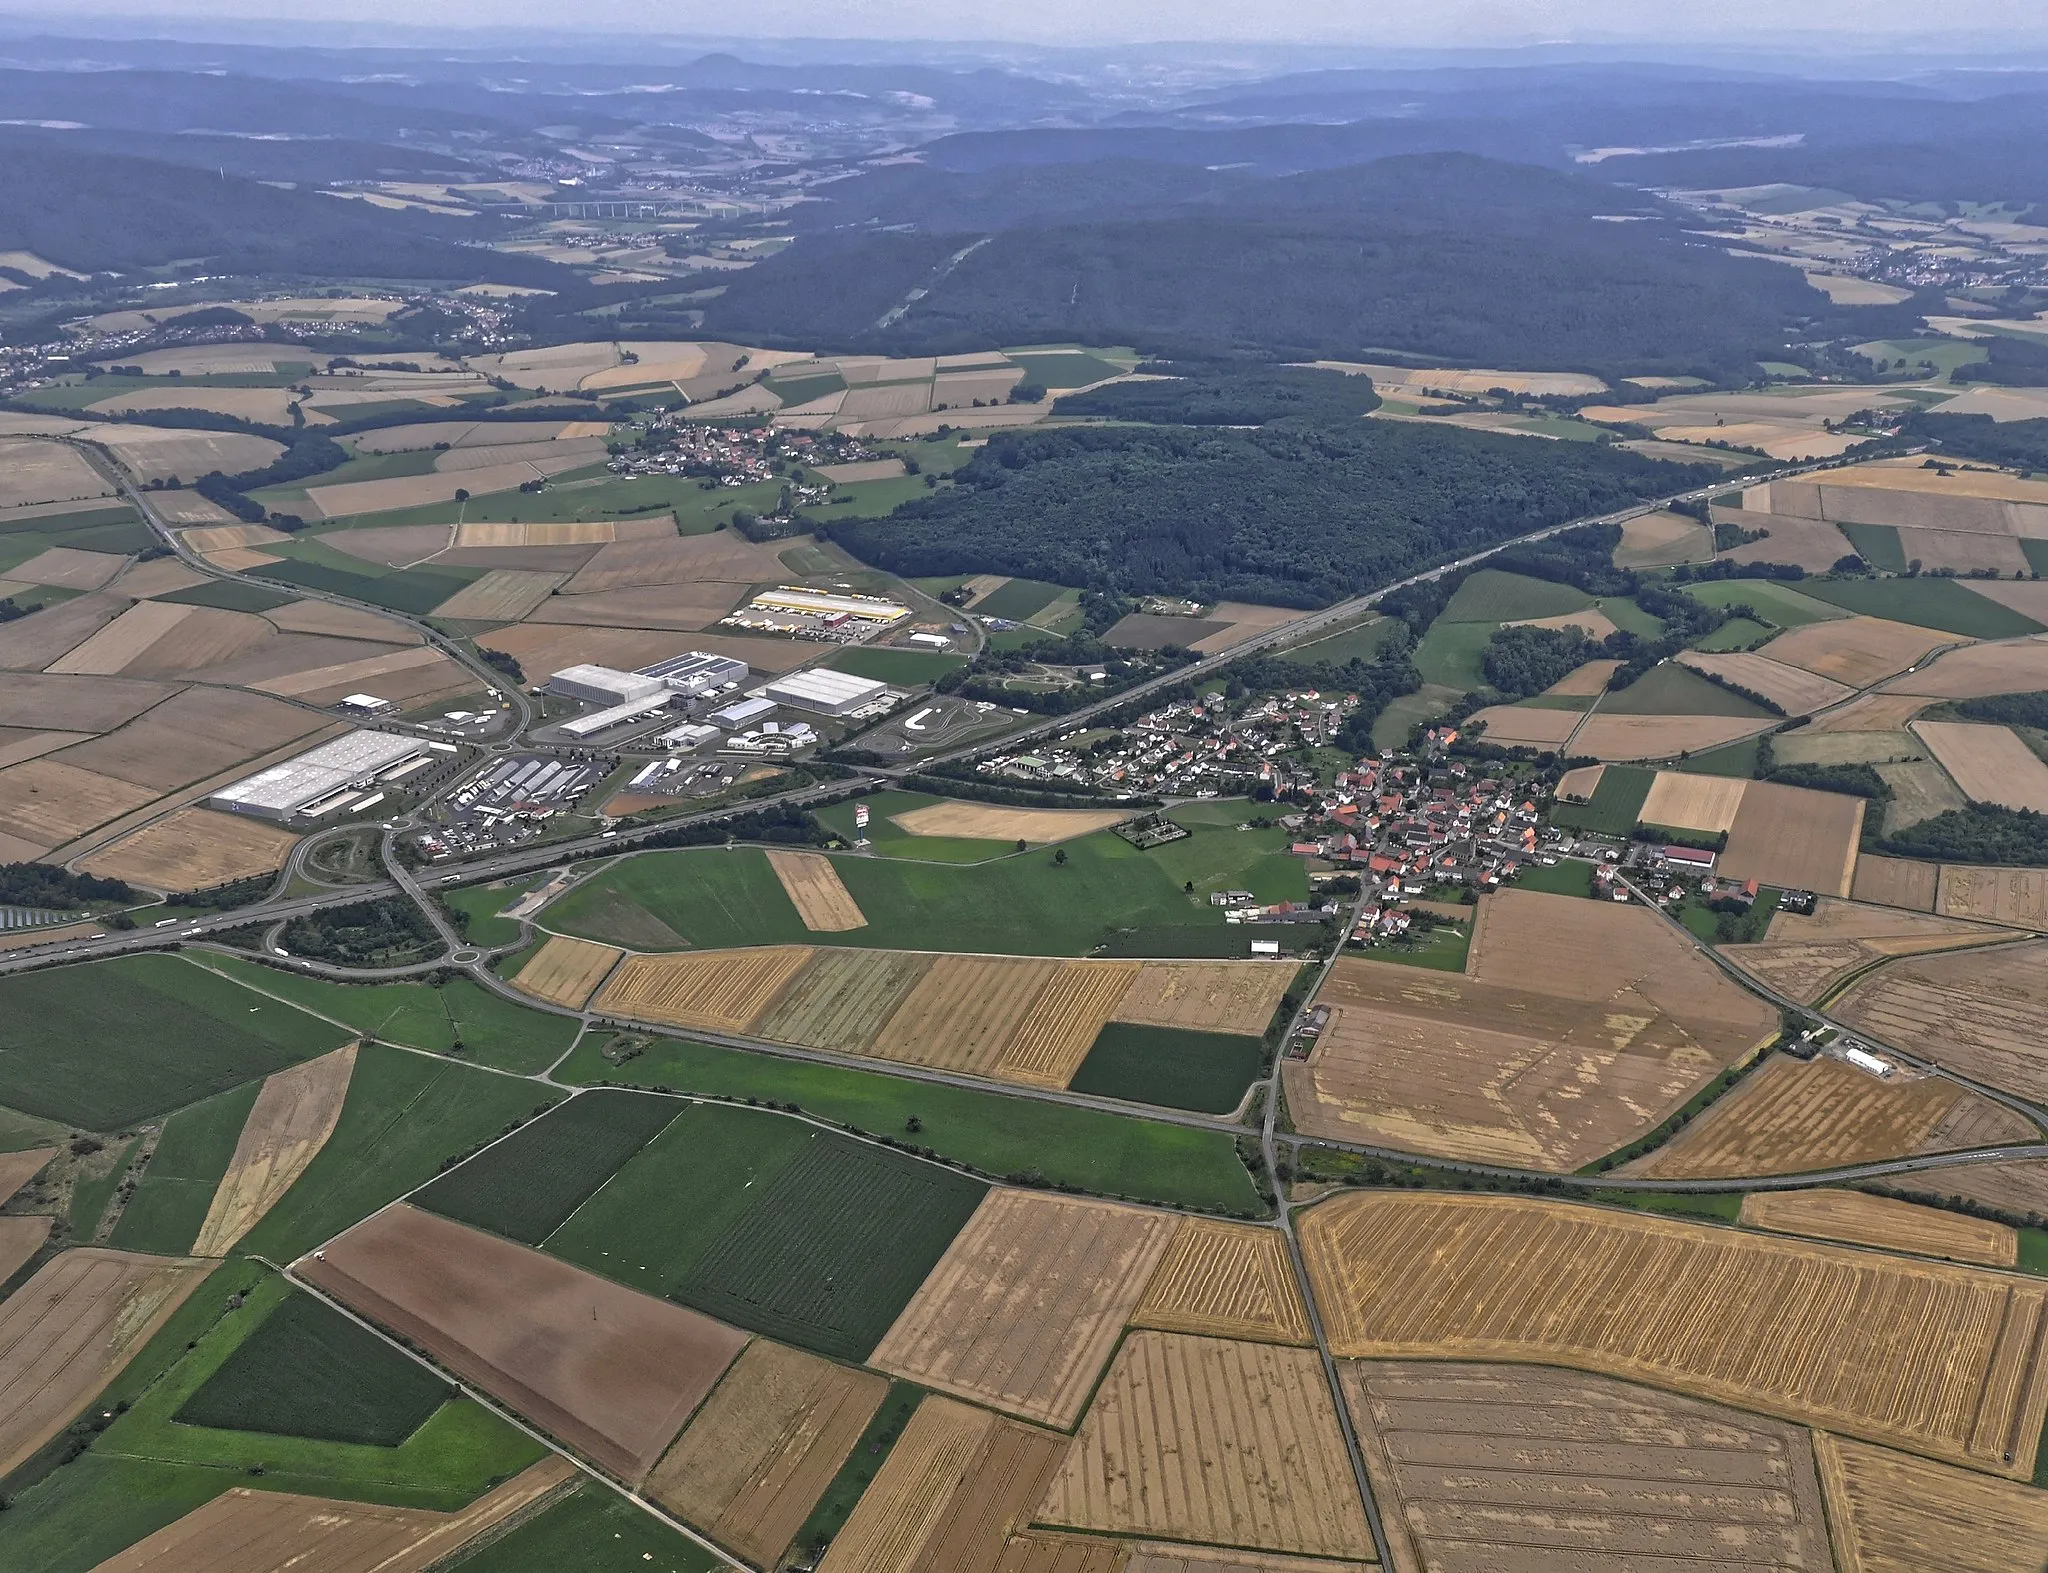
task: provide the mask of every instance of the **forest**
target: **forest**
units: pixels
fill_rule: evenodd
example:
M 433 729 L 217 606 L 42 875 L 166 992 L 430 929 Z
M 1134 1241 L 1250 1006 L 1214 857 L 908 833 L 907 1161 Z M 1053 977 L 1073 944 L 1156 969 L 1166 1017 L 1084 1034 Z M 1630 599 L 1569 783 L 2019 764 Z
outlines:
M 1120 382 L 1062 398 L 1059 413 L 1157 424 L 1255 426 L 1288 419 L 1330 423 L 1352 422 L 1379 407 L 1381 401 L 1369 378 L 1337 372 L 1285 366 L 1146 362 L 1137 369 L 1144 375 L 1173 380 Z
M 1953 809 L 1883 837 L 1876 848 L 1886 854 L 1948 862 L 2020 866 L 2048 866 L 2048 814 L 1974 802 L 1961 809 Z
M 1282 424 L 1252 432 L 1173 427 L 1083 428 L 998 435 L 954 476 L 954 485 L 876 519 L 837 519 L 826 526 L 831 538 L 866 561 L 905 575 L 1001 573 L 1126 594 L 1171 593 L 1302 607 L 1324 606 L 1459 554 L 1552 524 L 1704 484 L 1721 472 L 1710 466 L 1669 464 L 1613 448 L 1391 423 L 1357 422 L 1345 428 Z
M 1918 412 L 1909 418 L 1904 429 L 1908 437 L 1936 443 L 1944 454 L 2032 470 L 2048 470 L 2048 417 L 1998 423 L 1988 414 L 1945 415 L 1935 412 Z

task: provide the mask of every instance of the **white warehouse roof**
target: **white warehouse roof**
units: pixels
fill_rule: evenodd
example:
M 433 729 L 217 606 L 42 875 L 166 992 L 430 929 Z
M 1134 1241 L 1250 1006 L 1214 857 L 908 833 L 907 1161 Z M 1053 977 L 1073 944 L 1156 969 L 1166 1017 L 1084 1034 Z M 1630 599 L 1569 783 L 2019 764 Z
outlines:
M 397 764 L 428 752 L 428 744 L 414 738 L 368 730 L 357 730 L 318 746 L 224 788 L 209 799 L 212 804 L 229 810 L 283 818 L 356 782 L 365 781 Z
M 887 685 L 878 681 L 824 668 L 814 668 L 790 673 L 765 685 L 761 691 L 766 698 L 800 707 L 836 713 L 858 707 L 886 691 Z

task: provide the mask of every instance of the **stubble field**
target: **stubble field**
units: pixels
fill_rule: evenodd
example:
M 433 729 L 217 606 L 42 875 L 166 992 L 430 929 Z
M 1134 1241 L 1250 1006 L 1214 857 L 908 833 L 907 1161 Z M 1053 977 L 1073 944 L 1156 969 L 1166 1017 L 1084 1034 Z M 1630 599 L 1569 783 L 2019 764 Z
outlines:
M 677 1026 L 738 1033 L 746 1031 L 780 989 L 802 968 L 812 953 L 804 947 L 765 947 L 741 951 L 650 956 L 629 954 L 597 996 L 596 1009 Z
M 1717 871 L 1726 879 L 1747 880 L 1841 897 L 1850 893 L 1866 804 L 1861 798 L 1764 782 L 1751 782 L 1744 793 Z
M 1923 1573 L 1938 1567 L 1946 1573 L 2002 1573 L 2048 1565 L 2048 1492 L 2000 1481 L 1820 1431 L 1815 1436 L 1815 1452 L 1834 1523 L 1840 1573 Z
M 1881 618 L 1857 616 L 1793 629 L 1772 640 L 1768 648 L 1772 660 L 1801 669 L 1853 689 L 1863 689 L 1912 667 L 1939 645 L 1956 642 L 1953 636 Z
M 1935 911 L 1940 865 L 1913 860 L 1859 854 L 1851 892 L 1854 900 L 1925 912 Z
M 1041 843 L 1060 841 L 1101 830 L 1130 816 L 1118 810 L 1023 809 L 948 799 L 892 817 L 892 823 L 912 835 L 945 838 L 982 839 L 1000 843 L 1020 840 Z
M 2035 812 L 2048 812 L 2048 767 L 2010 727 L 1919 720 L 1911 727 L 1970 800 Z
M 1264 1034 L 1293 978 L 1293 968 L 1266 961 L 1193 963 L 1149 962 L 1113 1011 L 1113 1019 L 1130 1024 L 1255 1036 Z
M 1806 715 L 1849 698 L 1854 689 L 1827 677 L 1752 652 L 1723 653 L 1686 652 L 1677 659 L 1692 669 L 1717 676 L 1777 703 L 1788 716 Z
M 822 951 L 784 989 L 752 1028 L 764 1038 L 797 1046 L 856 1053 L 872 1041 L 936 958 L 921 953 Z
M 551 935 L 537 952 L 520 968 L 514 980 L 521 990 L 537 998 L 573 1009 L 581 1009 L 601 982 L 609 976 L 625 953 L 615 948 L 573 938 Z
M 299 837 L 265 822 L 188 807 L 117 840 L 80 863 L 85 872 L 126 881 L 150 889 L 170 892 L 202 890 L 217 884 L 269 874 L 281 869 Z
M 2048 869 L 1979 867 L 1946 863 L 1941 866 L 1933 908 L 1944 915 L 2038 930 L 2048 929 Z
M 1817 1002 L 1832 987 L 1862 967 L 1891 958 L 1980 945 L 2002 937 L 1999 930 L 1930 915 L 1824 898 L 1810 916 L 1778 910 L 1762 943 L 1722 947 L 1722 954 L 1788 997 L 1807 1005 Z
M 2017 1263 L 2018 1238 L 2015 1230 L 2004 1224 L 1854 1191 L 1823 1188 L 1809 1191 L 1752 1193 L 1744 1198 L 1740 1217 L 1744 1226 L 1986 1266 L 2011 1267 Z
M 1183 1218 L 1130 1320 L 1134 1326 L 1213 1337 L 1300 1344 L 1310 1343 L 1311 1332 L 1284 1239 L 1279 1231 L 1205 1219 Z
M 191 1251 L 197 1257 L 224 1257 L 292 1186 L 325 1145 L 339 1121 L 357 1058 L 357 1045 L 353 1044 L 266 1078 L 240 1132 L 232 1158 L 216 1190 Z
M 832 860 L 819 854 L 770 849 L 764 855 L 806 928 L 814 932 L 845 932 L 866 927 L 867 920 L 841 880 Z
M 1725 832 L 1735 823 L 1748 782 L 1740 778 L 1702 776 L 1676 771 L 1658 771 L 1643 804 L 1639 820 L 1644 824 L 1715 834 Z
M 1893 963 L 1852 987 L 1833 1008 L 1839 1017 L 1915 1055 L 2037 1102 L 2048 1098 L 2048 1062 L 2041 1056 L 2041 1044 L 2048 1039 L 2048 943 L 2030 943 L 1948 955 L 1910 958 Z

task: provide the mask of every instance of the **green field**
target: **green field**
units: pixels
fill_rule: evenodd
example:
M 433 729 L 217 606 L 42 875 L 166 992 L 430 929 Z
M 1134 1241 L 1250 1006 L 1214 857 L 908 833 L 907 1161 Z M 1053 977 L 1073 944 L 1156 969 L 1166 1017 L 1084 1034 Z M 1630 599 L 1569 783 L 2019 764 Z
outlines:
M 1127 367 L 1100 358 L 1089 352 L 1005 351 L 1009 360 L 1024 368 L 1028 379 L 1050 390 L 1058 391 L 1081 387 L 1126 373 Z
M 1282 659 L 1304 662 L 1326 662 L 1341 665 L 1355 659 L 1370 662 L 1376 659 L 1390 643 L 1404 636 L 1405 625 L 1400 619 L 1380 617 L 1339 630 L 1309 643 L 1280 653 Z
M 1684 585 L 1684 593 L 1705 604 L 1720 608 L 1746 605 L 1770 623 L 1786 630 L 1817 622 L 1838 619 L 1847 614 L 1840 609 L 1777 582 L 1761 579 L 1733 579 Z
M 390 1448 L 399 1447 L 455 1395 L 455 1390 L 429 1370 L 312 1295 L 296 1291 L 287 1294 L 173 1415 L 179 1425 Z
M 251 1082 L 180 1111 L 169 1120 L 140 1181 L 123 1210 L 108 1243 L 117 1248 L 169 1256 L 184 1256 L 196 1239 L 262 1084 Z
M 438 1566 L 446 1573 L 591 1573 L 720 1573 L 727 1565 L 623 1498 L 595 1483 L 586 1482 L 502 1535 L 487 1539 L 476 1549 Z
M 110 1456 L 94 1450 L 9 1498 L 5 1536 L 9 1573 L 88 1573 L 126 1548 L 199 1507 L 238 1482 L 221 1471 Z
M 169 604 L 183 604 L 256 613 L 273 610 L 288 603 L 292 597 L 243 580 L 209 580 L 205 583 L 153 598 Z
M 1452 622 L 1440 617 L 1430 626 L 1416 646 L 1413 660 L 1425 683 L 1462 693 L 1484 685 L 1482 657 L 1499 624 L 1488 622 Z
M 497 492 L 462 503 L 453 500 L 352 517 L 350 527 L 456 523 L 469 516 L 500 522 L 569 522 L 629 518 L 668 513 L 676 519 L 681 535 L 708 533 L 729 523 L 735 510 L 772 513 L 780 497 L 781 481 L 761 482 L 735 488 L 705 488 L 697 480 L 672 476 L 622 477 L 599 470 L 587 474 L 579 472 L 555 478 L 541 493 Z
M 484 570 L 423 566 L 390 571 L 330 552 L 323 558 L 314 554 L 325 550 L 318 541 L 288 543 L 294 550 L 278 562 L 261 565 L 260 577 L 339 595 L 367 604 L 415 616 L 424 615 L 481 576 Z
M 381 1041 L 443 1053 L 460 1052 L 467 1060 L 524 1074 L 542 1070 L 566 1050 L 576 1031 L 574 1022 L 520 1006 L 462 976 L 437 986 L 427 983 L 346 984 L 330 982 L 231 957 L 208 954 L 199 963 L 254 990 L 282 998 Z
M 1414 726 L 1431 721 L 1445 712 L 1458 695 L 1449 689 L 1427 687 L 1418 693 L 1399 697 L 1391 701 L 1375 720 L 1372 729 L 1372 743 L 1376 749 L 1403 749 Z M 1419 668 L 1421 657 L 1419 649 L 1415 658 Z
M 115 1130 L 176 1109 L 338 1047 L 350 1034 L 282 1004 L 261 1000 L 212 973 L 169 955 L 151 954 L 18 975 L 0 981 L 0 1104 L 92 1130 Z
M 1590 800 L 1584 804 L 1557 803 L 1549 814 L 1552 822 L 1563 827 L 1626 838 L 1634 828 L 1654 780 L 1655 771 L 1636 767 L 1610 764 L 1606 767 Z
M 793 1549 L 801 1554 L 822 1546 L 837 1536 L 863 1493 L 874 1480 L 923 1397 L 923 1390 L 904 1381 L 892 1381 L 883 1401 L 840 1470 L 812 1510 L 795 1539 Z
M 881 858 L 841 856 L 834 863 L 869 925 L 840 935 L 809 932 L 758 848 L 698 849 L 633 856 L 572 891 L 544 915 L 551 928 L 613 943 L 618 915 L 607 911 L 607 896 L 628 899 L 694 947 L 711 948 L 783 943 L 843 944 L 861 947 L 1057 955 L 1084 955 L 1115 929 L 1225 927 L 1223 914 L 1205 899 L 1211 889 L 1247 888 L 1263 902 L 1307 899 L 1307 880 L 1299 861 L 1285 853 L 1286 832 L 1203 828 L 1188 838 L 1144 853 L 1105 831 L 1063 844 L 1057 852 L 1033 851 L 966 866 Z
M 1695 715 L 1769 719 L 1774 713 L 1672 661 L 1663 662 L 1625 689 L 1610 690 L 1601 701 L 1600 714 L 1641 715 Z
M 1807 593 L 1845 610 L 1979 639 L 2002 639 L 2043 632 L 2043 625 L 1968 588 L 1964 582 L 1949 578 L 1923 577 L 1908 579 L 1853 579 L 1807 583 Z
M 1640 637 L 1653 640 L 1662 637 L 1666 626 L 1663 620 L 1644 610 L 1631 598 L 1615 597 L 1600 600 L 1595 603 L 1597 609 L 1605 613 L 1619 630 L 1636 634 Z
M 1573 586 L 1496 569 L 1482 568 L 1466 577 L 1437 620 L 1454 623 L 1493 623 L 1545 617 L 1591 608 L 1596 598 Z
M 74 1186 L 67 1214 L 72 1233 L 79 1241 L 90 1241 L 123 1176 L 139 1138 L 123 1143 L 115 1143 L 109 1150 L 113 1156 L 104 1160 L 110 1165 L 105 1171 L 91 1178 L 78 1180 Z
M 520 934 L 518 922 L 498 915 L 521 895 L 543 881 L 545 875 L 533 878 L 459 888 L 436 890 L 436 897 L 450 909 L 466 915 L 469 921 L 462 931 L 465 939 L 472 944 L 486 949 L 517 944 Z
M 1372 955 L 1378 960 L 1442 971 L 1464 972 L 1469 952 L 1471 924 L 1448 926 L 1427 929 L 1416 929 L 1375 949 Z
M 1878 524 L 1841 523 L 1837 526 L 1849 540 L 1855 551 L 1870 568 L 1886 573 L 1903 573 L 1907 571 L 1908 561 L 1898 529 L 1894 526 Z
M 1014 851 L 1014 842 L 968 838 L 941 838 L 908 834 L 893 823 L 891 817 L 947 800 L 927 794 L 888 790 L 871 793 L 864 798 L 831 804 L 816 811 L 817 820 L 850 844 L 855 838 L 854 809 L 855 801 L 867 803 L 871 817 L 866 832 L 873 855 L 937 862 L 964 863 L 982 862 Z
M 143 550 L 156 543 L 153 533 L 129 507 L 118 505 L 85 507 L 75 511 L 0 522 L 0 572 L 36 557 L 53 546 L 124 555 Z M 78 592 L 39 587 L 21 593 L 17 605 L 35 603 L 49 604 Z
M 9 1153 L 55 1144 L 67 1134 L 64 1126 L 0 1107 L 0 1153 Z
M 620 1066 L 606 1061 L 595 1038 L 586 1038 L 559 1073 L 566 1083 L 621 1081 L 742 1100 L 795 1104 L 814 1116 L 879 1136 L 915 1143 L 991 1176 L 1022 1178 L 1035 1175 L 1054 1184 L 1160 1204 L 1251 1215 L 1260 1207 L 1257 1196 L 1227 1134 L 1048 1102 L 698 1044 L 662 1040 Z
M 243 1241 L 240 1249 L 278 1261 L 292 1260 L 400 1196 L 433 1178 L 449 1160 L 461 1157 L 557 1096 L 539 1085 L 374 1043 L 362 1046 L 337 1129 L 297 1183 Z
M 2021 539 L 2019 544 L 2033 574 L 2037 577 L 2048 574 L 2048 539 Z
M 1903 359 L 1911 370 L 1948 380 L 1957 368 L 1983 361 L 1988 353 L 1983 345 L 1950 338 L 1912 338 L 1872 341 L 1854 346 L 1854 353 L 1880 363 Z
M 1261 1038 L 1111 1023 L 1104 1026 L 1068 1089 L 1077 1092 L 1204 1113 L 1226 1114 L 1237 1108 L 1249 1084 L 1260 1075 L 1265 1052 Z
M 840 651 L 822 663 L 829 668 L 901 687 L 920 686 L 934 682 L 946 673 L 968 663 L 966 657 L 942 652 L 911 649 L 857 647 Z
M 445 1216 L 530 1245 L 539 1245 L 616 1171 L 658 1135 L 685 1107 L 675 1099 L 604 1089 L 577 1096 L 424 1188 L 412 1201 Z
M 1777 630 L 1764 624 L 1753 621 L 1746 617 L 1736 616 L 1703 637 L 1692 642 L 1691 648 L 1706 652 L 1727 652 L 1746 651 L 1772 636 Z
M 1757 736 L 1692 755 L 1683 767 L 1690 773 L 1745 778 L 1756 777 L 1762 736 Z
M 1533 862 L 1523 863 L 1513 882 L 1517 888 L 1552 894 L 1591 898 L 1594 894 L 1593 864 L 1576 859 L 1560 858 L 1554 865 L 1548 866 Z
M 1041 612 L 1066 592 L 1061 585 L 1027 579 L 1012 578 L 975 603 L 971 609 L 977 617 L 994 617 L 1022 622 Z
M 720 1104 L 693 1105 L 592 1198 L 547 1245 L 550 1252 L 645 1291 L 657 1292 L 731 1323 L 829 1355 L 864 1360 L 986 1194 L 983 1183 L 948 1169 L 792 1120 Z

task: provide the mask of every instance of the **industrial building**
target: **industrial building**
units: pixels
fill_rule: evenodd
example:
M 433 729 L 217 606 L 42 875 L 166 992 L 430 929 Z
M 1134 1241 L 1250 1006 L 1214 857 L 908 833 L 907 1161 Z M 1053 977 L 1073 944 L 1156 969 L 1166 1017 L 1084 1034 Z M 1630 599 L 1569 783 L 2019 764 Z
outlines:
M 793 672 L 764 685 L 762 695 L 778 704 L 833 716 L 848 715 L 888 693 L 887 684 L 848 673 L 818 668 Z
M 825 617 L 842 617 L 873 623 L 894 623 L 910 615 L 909 608 L 882 598 L 846 592 L 825 592 L 796 587 L 780 587 L 755 596 L 751 604 L 757 608 Z
M 665 695 L 668 688 L 661 678 L 589 664 L 579 664 L 552 674 L 544 686 L 548 694 L 609 707 Z
M 652 696 L 627 701 L 560 723 L 559 731 L 569 737 L 579 740 L 594 736 L 669 708 L 670 697 L 665 690 Z
M 355 730 L 228 786 L 207 799 L 208 807 L 276 821 L 317 818 L 357 803 L 360 794 L 379 781 L 392 781 L 420 767 L 434 754 L 454 754 L 454 746 L 370 730 Z
M 775 701 L 767 698 L 754 698 L 742 700 L 712 712 L 707 719 L 714 725 L 729 730 L 740 730 L 773 713 L 776 706 Z
M 728 657 L 693 651 L 669 659 L 639 670 L 637 675 L 661 680 L 671 692 L 685 699 L 704 697 L 736 687 L 748 678 L 749 668 L 745 662 Z

